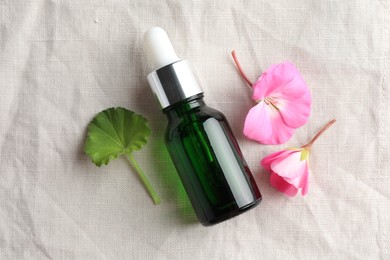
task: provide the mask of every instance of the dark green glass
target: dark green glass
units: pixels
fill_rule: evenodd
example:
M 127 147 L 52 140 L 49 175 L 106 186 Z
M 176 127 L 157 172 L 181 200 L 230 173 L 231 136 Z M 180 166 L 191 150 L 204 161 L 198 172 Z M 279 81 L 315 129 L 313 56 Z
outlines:
M 262 197 L 253 177 L 244 159 L 237 142 L 224 115 L 220 112 L 205 105 L 202 93 L 194 96 L 163 109 L 169 120 L 165 138 L 166 145 L 199 220 L 205 226 L 211 225 L 233 217 L 259 204 Z

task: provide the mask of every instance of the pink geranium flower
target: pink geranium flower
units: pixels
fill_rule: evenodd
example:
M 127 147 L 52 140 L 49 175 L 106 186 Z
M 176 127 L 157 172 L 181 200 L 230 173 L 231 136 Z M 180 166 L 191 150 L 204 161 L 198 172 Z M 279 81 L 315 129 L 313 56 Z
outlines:
M 307 194 L 308 190 L 308 183 L 310 170 L 309 169 L 309 157 L 312 145 L 322 133 L 337 121 L 333 119 L 307 144 L 299 148 L 292 148 L 275 152 L 262 159 L 261 164 L 265 169 L 271 173 L 270 178 L 270 185 L 289 196 L 295 196 L 300 188 L 303 196 Z
M 270 178 L 270 184 L 277 189 L 282 192 L 289 196 L 295 196 L 300 188 L 302 189 L 302 195 L 306 195 L 308 188 L 309 167 L 308 166 L 308 154 L 307 150 L 303 149 L 299 149 L 291 148 L 293 149 L 283 150 L 273 153 L 266 157 L 261 161 L 261 165 L 268 171 L 271 173 Z
M 282 144 L 291 138 L 296 128 L 303 126 L 309 119 L 311 108 L 311 94 L 303 78 L 293 64 L 285 62 L 272 66 L 266 70 L 256 82 L 252 84 L 243 71 L 238 61 L 234 51 L 233 50 L 232 54 L 239 71 L 244 79 L 254 90 L 252 97 L 258 104 L 251 108 L 246 117 L 243 132 L 246 137 L 264 144 Z

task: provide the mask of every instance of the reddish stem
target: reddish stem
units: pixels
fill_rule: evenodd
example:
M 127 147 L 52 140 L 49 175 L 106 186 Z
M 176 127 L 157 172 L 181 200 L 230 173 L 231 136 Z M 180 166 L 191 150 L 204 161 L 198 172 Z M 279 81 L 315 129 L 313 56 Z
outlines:
M 240 64 L 236 55 L 235 51 L 233 50 L 231 53 L 231 54 L 238 69 L 238 70 L 242 77 L 251 88 L 253 84 L 252 83 L 248 78 L 244 72 Z
M 311 147 L 318 138 L 330 127 L 336 122 L 336 119 L 334 119 L 329 122 L 315 135 L 311 141 L 302 147 L 303 148 L 310 150 L 311 148 Z

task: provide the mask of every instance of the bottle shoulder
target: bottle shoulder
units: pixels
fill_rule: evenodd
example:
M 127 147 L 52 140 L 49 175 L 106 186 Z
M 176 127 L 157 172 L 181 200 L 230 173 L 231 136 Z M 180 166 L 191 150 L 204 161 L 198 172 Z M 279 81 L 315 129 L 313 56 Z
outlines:
M 223 113 L 213 108 L 206 106 L 201 106 L 203 107 L 198 107 L 190 110 L 185 113 L 175 116 L 169 118 L 169 123 L 178 124 L 187 124 L 193 122 L 203 122 L 210 118 L 214 118 L 218 120 L 219 121 L 223 121 L 227 120 Z
M 166 139 L 169 140 L 174 136 L 186 131 L 186 128 L 194 124 L 202 124 L 210 118 L 213 118 L 220 122 L 226 122 L 226 118 L 223 113 L 213 108 L 206 106 L 201 106 L 203 107 L 198 107 L 184 113 L 179 116 L 171 116 L 168 121 L 166 132 Z
M 204 107 L 200 107 L 199 110 L 195 111 L 194 112 L 195 115 L 199 116 L 200 120 L 204 121 L 208 119 L 209 118 L 214 118 L 218 120 L 218 121 L 222 121 L 225 120 L 225 117 L 223 113 L 215 109 L 208 106 L 202 106 Z

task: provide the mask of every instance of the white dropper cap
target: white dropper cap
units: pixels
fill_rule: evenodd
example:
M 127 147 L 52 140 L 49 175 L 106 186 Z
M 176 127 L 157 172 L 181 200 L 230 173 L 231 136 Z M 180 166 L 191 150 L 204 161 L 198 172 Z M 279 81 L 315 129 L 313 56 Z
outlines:
M 146 31 L 143 38 L 144 42 L 144 47 L 149 54 L 152 60 L 154 68 L 158 69 L 165 66 L 180 60 L 177 56 L 169 38 L 166 32 L 162 28 L 158 27 L 153 27 Z
M 202 94 L 203 92 L 189 64 L 186 60 L 182 60 L 178 58 L 175 52 L 167 34 L 162 28 L 156 27 L 151 27 L 144 35 L 144 49 L 150 56 L 153 62 L 154 70 L 147 75 L 147 80 L 161 107 L 163 109 L 176 103 L 191 97 Z

